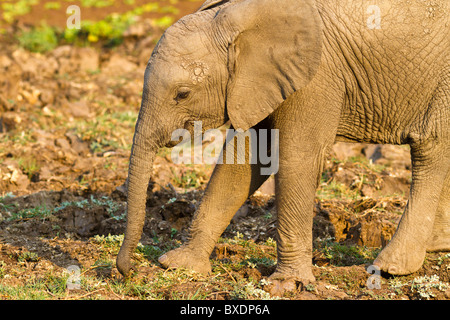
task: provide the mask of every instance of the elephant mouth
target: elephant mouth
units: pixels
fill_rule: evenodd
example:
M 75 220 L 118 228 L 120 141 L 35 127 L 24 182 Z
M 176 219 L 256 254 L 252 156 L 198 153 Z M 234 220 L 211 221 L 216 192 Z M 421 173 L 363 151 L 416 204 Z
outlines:
M 166 148 L 172 148 L 176 146 L 180 143 L 184 141 L 185 141 L 185 137 L 181 137 L 177 136 L 178 138 L 178 140 L 171 140 L 166 144 L 165 145 Z M 187 132 L 192 133 L 194 132 L 194 121 L 193 121 L 190 120 L 185 122 L 182 129 L 186 130 L 186 134 L 187 136 Z M 173 132 L 171 132 L 171 137 Z
M 173 148 L 178 145 L 181 141 L 181 140 L 179 141 L 172 141 L 168 142 L 165 146 L 165 148 Z

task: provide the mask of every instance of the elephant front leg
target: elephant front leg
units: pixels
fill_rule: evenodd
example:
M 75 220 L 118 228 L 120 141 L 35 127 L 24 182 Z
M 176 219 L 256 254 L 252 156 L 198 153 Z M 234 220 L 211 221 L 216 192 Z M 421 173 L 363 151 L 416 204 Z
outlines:
M 278 220 L 277 231 L 277 255 L 278 261 L 275 273 L 271 276 L 271 280 L 287 280 L 306 281 L 316 281 L 312 271 L 312 241 L 313 209 L 315 193 L 323 164 L 325 147 L 312 146 L 308 147 L 304 145 L 300 148 L 298 144 L 295 148 L 280 147 L 280 170 L 276 177 L 277 211 Z
M 262 166 L 259 164 L 246 164 L 218 164 L 215 168 L 200 205 L 196 213 L 190 229 L 191 233 L 189 241 L 181 247 L 166 254 L 160 257 L 159 261 L 165 268 L 177 268 L 181 267 L 203 273 L 209 273 L 211 269 L 209 258 L 219 238 L 225 230 L 233 217 L 246 200 L 251 195 L 268 179 L 269 175 L 261 175 Z M 235 154 L 237 154 L 237 145 L 236 143 Z M 248 160 L 248 149 L 246 152 Z

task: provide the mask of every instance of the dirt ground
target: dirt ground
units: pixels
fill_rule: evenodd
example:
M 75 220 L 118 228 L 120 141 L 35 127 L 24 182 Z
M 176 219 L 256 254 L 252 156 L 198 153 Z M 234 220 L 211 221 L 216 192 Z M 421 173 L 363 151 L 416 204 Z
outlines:
M 337 143 L 328 158 L 315 201 L 313 271 L 317 281 L 313 283 L 293 283 L 293 292 L 279 292 L 274 296 L 267 295 L 271 285 L 266 279 L 274 271 L 276 258 L 275 244 L 276 210 L 274 198 L 274 180 L 270 180 L 245 203 L 222 236 L 211 257 L 213 275 L 209 277 L 163 270 L 157 261 L 157 257 L 187 240 L 190 221 L 200 201 L 213 167 L 205 165 L 177 166 L 171 162 L 169 150 L 161 150 L 155 162 L 153 177 L 148 190 L 147 213 L 143 236 L 135 258 L 140 273 L 124 280 L 115 269 L 115 259 L 125 227 L 127 167 L 134 127 L 140 103 L 145 66 L 156 42 L 163 31 L 150 23 L 152 16 L 146 16 L 131 28 L 120 46 L 115 48 L 62 46 L 43 54 L 25 51 L 13 40 L 15 27 L 7 30 L 0 43 L 0 299 L 254 299 L 279 298 L 297 300 L 336 299 L 374 300 L 378 299 L 411 300 L 423 299 L 450 300 L 450 255 L 446 253 L 429 253 L 420 271 L 405 277 L 382 276 L 374 279 L 366 270 L 382 247 L 392 238 L 407 201 L 411 176 L 409 149 L 404 146 L 385 146 Z M 82 287 L 77 290 L 67 290 L 67 267 L 80 266 Z M 30 13 L 19 18 L 16 25 L 37 23 L 36 16 L 47 1 L 42 1 Z M 180 10 L 177 16 L 194 11 L 202 3 L 197 1 L 180 1 L 175 4 Z M 99 17 L 98 7 L 82 11 L 88 17 Z M 380 280 L 380 288 L 370 288 L 370 279 Z M 57 26 L 66 20 L 48 19 Z M 101 14 L 111 13 L 111 7 Z

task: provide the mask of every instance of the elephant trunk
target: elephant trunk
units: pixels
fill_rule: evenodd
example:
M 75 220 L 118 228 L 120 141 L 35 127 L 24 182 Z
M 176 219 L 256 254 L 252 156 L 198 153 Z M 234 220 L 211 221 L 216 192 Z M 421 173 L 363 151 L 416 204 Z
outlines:
M 157 151 L 159 147 L 157 130 L 149 123 L 148 119 L 152 119 L 152 116 L 144 115 L 146 108 L 142 109 L 136 127 L 130 161 L 128 179 L 127 219 L 127 223 L 124 240 L 118 255 L 116 263 L 118 269 L 121 274 L 125 276 L 129 273 L 132 266 L 131 261 L 132 255 L 137 246 L 142 234 L 145 218 L 146 205 L 148 184 L 151 177 L 154 159 Z M 151 123 L 157 123 L 154 119 Z

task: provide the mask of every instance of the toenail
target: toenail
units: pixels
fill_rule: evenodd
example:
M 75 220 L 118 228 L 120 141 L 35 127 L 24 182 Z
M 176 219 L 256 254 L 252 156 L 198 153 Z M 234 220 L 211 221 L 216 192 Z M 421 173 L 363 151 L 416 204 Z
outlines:
M 388 273 L 391 274 L 397 274 L 398 268 L 395 266 L 390 266 L 388 270 Z

